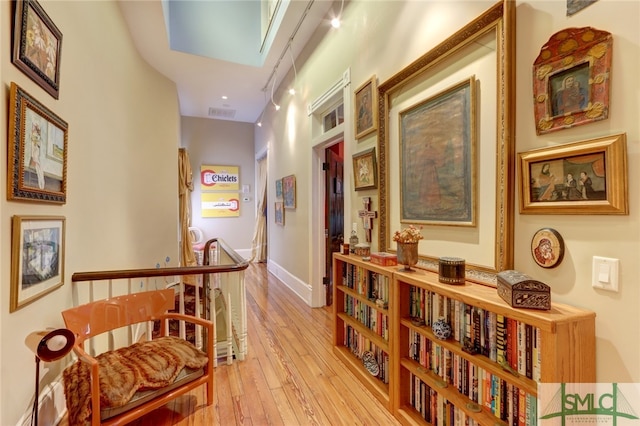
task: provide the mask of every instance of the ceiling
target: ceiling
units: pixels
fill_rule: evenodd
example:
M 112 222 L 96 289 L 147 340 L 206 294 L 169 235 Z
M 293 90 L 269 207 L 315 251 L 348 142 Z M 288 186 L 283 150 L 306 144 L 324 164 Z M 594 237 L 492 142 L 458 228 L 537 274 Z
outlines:
M 270 99 L 274 79 L 276 88 L 292 66 L 291 54 L 295 59 L 318 26 L 329 25 L 328 13 L 334 4 L 332 0 L 280 0 L 268 2 L 276 9 L 263 41 L 261 34 L 262 9 L 268 3 L 257 0 L 160 0 L 138 1 L 120 0 L 119 4 L 134 43 L 143 58 L 154 68 L 176 83 L 181 116 L 202 117 L 253 123 L 257 121 L 265 105 Z M 342 4 L 337 1 L 336 14 Z

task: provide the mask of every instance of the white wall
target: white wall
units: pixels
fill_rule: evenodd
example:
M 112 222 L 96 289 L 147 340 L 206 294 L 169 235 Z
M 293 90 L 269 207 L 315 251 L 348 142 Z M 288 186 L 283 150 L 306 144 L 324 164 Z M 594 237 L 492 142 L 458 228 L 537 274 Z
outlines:
M 192 193 L 192 225 L 202 229 L 205 241 L 212 238 L 221 238 L 242 256 L 246 258 L 250 257 L 256 215 L 255 182 L 254 124 L 190 117 L 182 117 L 181 134 L 182 146 L 186 147 L 190 157 L 194 180 L 194 189 Z M 240 191 L 243 185 L 249 185 L 250 192 L 246 194 L 239 193 L 240 205 L 240 217 L 208 218 L 202 218 L 201 201 L 202 187 L 200 183 L 200 169 L 202 165 L 215 165 L 238 166 L 240 177 Z M 243 201 L 244 197 L 249 197 L 249 201 Z
M 11 63 L 12 2 L 2 1 L 0 5 L 0 39 L 2 43 L 0 73 L 3 88 L 0 105 L 0 134 L 7 135 L 8 93 L 10 82 L 15 82 L 69 124 L 68 147 L 67 203 L 63 205 L 7 201 L 5 194 L 0 199 L 0 246 L 3 254 L 0 264 L 1 281 L 0 304 L 0 425 L 14 425 L 30 407 L 34 390 L 34 357 L 24 344 L 24 338 L 32 331 L 49 327 L 63 327 L 61 311 L 72 305 L 70 277 L 74 272 L 134 268 L 153 268 L 170 256 L 170 265 L 177 266 L 177 203 L 177 156 L 179 136 L 179 113 L 175 84 L 148 66 L 139 56 L 130 39 L 117 2 L 66 2 L 44 1 L 40 3 L 63 34 L 59 101 L 55 100 Z M 11 219 L 12 215 L 61 215 L 66 217 L 66 241 L 64 286 L 13 313 L 9 314 L 11 255 Z M 6 188 L 6 147 L 0 150 L 0 187 Z M 53 370 L 43 377 L 43 386 L 55 378 L 62 365 L 58 362 L 45 365 Z M 41 417 L 43 424 L 51 421 Z
M 640 382 L 640 311 L 637 307 L 640 301 L 640 265 L 637 261 L 640 245 L 639 197 L 632 184 L 638 180 L 639 107 L 640 1 L 601 0 L 572 17 L 567 17 L 565 0 L 548 1 L 517 1 L 516 6 L 516 152 L 623 132 L 627 132 L 630 188 L 629 194 L 630 216 L 558 215 L 520 215 L 516 206 L 514 259 L 515 268 L 549 284 L 554 301 L 577 305 L 596 312 L 597 358 L 597 381 Z M 270 124 L 256 131 L 256 152 L 269 146 L 269 207 L 273 205 L 274 179 L 295 173 L 298 185 L 298 208 L 293 212 L 286 211 L 285 227 L 277 226 L 269 219 L 269 259 L 294 279 L 310 285 L 312 281 L 309 193 L 312 186 L 310 171 L 313 141 L 306 107 L 340 77 L 345 69 L 351 69 L 351 91 L 375 74 L 382 83 L 495 3 L 491 1 L 461 1 L 451 2 L 423 1 L 352 1 L 345 5 L 343 24 L 339 30 L 321 27 L 296 61 L 298 94 L 293 98 L 284 91 L 292 78 L 291 71 L 274 95 L 275 101 L 283 107 L 277 112 L 268 104 L 263 121 Z M 539 137 L 535 134 L 532 104 L 532 65 L 540 49 L 550 36 L 561 29 L 576 26 L 590 26 L 613 33 L 614 41 L 610 119 Z M 553 227 L 563 235 L 566 247 L 565 259 L 557 268 L 548 270 L 538 267 L 531 258 L 529 245 L 534 232 L 543 227 Z M 620 293 L 609 293 L 591 288 L 591 259 L 593 255 L 620 258 Z M 357 221 L 362 196 L 372 196 L 375 211 L 379 201 L 375 190 L 352 193 L 345 220 L 346 227 Z M 345 152 L 358 152 L 377 145 L 377 136 L 373 134 L 346 147 Z M 347 158 L 344 175 L 353 173 Z M 373 242 L 377 241 L 378 224 L 374 223 Z M 351 106 L 345 104 L 345 113 L 351 113 Z

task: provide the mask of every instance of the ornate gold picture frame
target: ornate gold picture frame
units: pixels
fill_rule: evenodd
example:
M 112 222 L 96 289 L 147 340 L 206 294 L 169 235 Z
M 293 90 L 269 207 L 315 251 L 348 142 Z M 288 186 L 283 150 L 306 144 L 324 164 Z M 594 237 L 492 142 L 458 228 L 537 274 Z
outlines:
M 375 153 L 375 148 L 371 148 L 364 151 L 353 155 L 354 186 L 356 191 L 367 189 L 373 189 L 377 187 L 377 167 Z
M 10 92 L 9 120 L 7 200 L 27 200 L 62 204 L 66 203 L 68 124 L 62 119 L 21 88 L 12 82 Z
M 518 154 L 520 169 L 520 214 L 628 214 L 628 196 L 626 138 L 625 133 L 582 141 L 554 147 L 538 149 Z
M 401 105 L 411 93 L 427 93 L 444 80 L 463 79 L 462 73 L 475 74 L 480 89 L 478 93 L 478 129 L 477 153 L 478 163 L 483 165 L 482 173 L 478 172 L 478 198 L 484 201 L 478 208 L 477 227 L 431 226 L 427 237 L 420 244 L 420 267 L 437 271 L 439 257 L 453 252 L 466 259 L 466 279 L 495 286 L 497 282 L 496 272 L 513 268 L 513 251 L 514 167 L 515 163 L 514 140 L 514 110 L 513 106 L 514 88 L 515 7 L 512 1 L 500 1 L 419 58 L 378 86 L 378 107 L 379 127 L 378 131 L 379 155 L 379 250 L 393 251 L 391 230 L 400 228 L 399 198 L 400 189 L 397 117 Z M 487 251 L 485 247 L 494 247 L 494 251 Z
M 56 99 L 59 98 L 61 51 L 62 45 L 62 33 L 36 0 L 21 0 L 15 2 L 14 41 L 12 62 L 20 69 Z
M 377 80 L 375 75 L 368 80 L 356 89 L 354 107 L 355 138 L 359 139 L 373 132 L 377 129 L 377 110 L 375 106 L 377 103 Z

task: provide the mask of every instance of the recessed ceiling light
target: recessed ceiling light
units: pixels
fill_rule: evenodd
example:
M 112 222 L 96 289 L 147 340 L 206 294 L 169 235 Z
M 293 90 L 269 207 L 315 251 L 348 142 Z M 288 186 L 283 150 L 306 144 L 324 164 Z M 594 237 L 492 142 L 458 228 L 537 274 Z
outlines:
M 228 98 L 228 96 L 224 95 L 222 97 L 223 100 L 227 100 Z

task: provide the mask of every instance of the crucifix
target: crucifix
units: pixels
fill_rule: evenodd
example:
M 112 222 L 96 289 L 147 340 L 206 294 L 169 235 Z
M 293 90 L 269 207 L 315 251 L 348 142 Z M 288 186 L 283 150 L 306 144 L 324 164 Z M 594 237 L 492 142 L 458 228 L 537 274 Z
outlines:
M 365 231 L 366 242 L 371 242 L 371 235 L 373 224 L 373 219 L 377 217 L 377 211 L 371 211 L 371 197 L 363 197 L 362 202 L 363 200 L 364 208 L 358 211 L 358 215 L 363 221 L 363 227 Z

